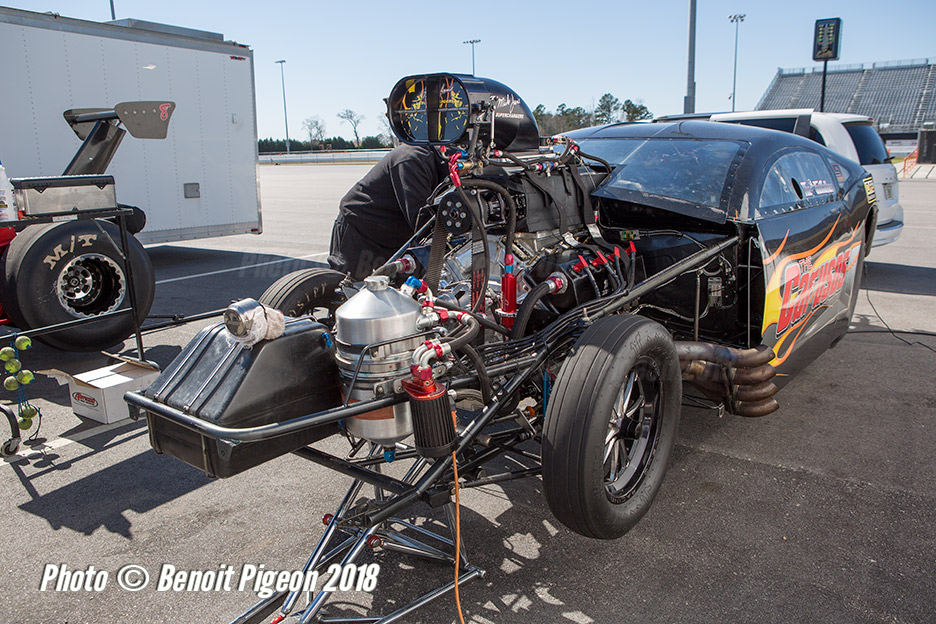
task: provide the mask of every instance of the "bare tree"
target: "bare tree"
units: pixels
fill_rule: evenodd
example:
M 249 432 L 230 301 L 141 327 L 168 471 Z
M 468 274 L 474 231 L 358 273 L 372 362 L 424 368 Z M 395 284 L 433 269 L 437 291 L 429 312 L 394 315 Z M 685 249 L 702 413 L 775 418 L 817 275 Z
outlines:
M 378 136 L 382 143 L 392 146 L 396 146 L 399 144 L 399 140 L 393 132 L 388 118 L 386 112 L 385 112 L 378 115 L 378 119 L 381 127 L 381 132 Z
M 302 122 L 302 126 L 308 135 L 313 148 L 317 145 L 321 145 L 324 141 L 326 137 L 326 128 L 324 122 L 317 116 L 313 116 L 308 118 L 307 118 Z
M 350 109 L 345 109 L 337 114 L 337 117 L 347 122 L 351 125 L 355 139 L 355 146 L 360 146 L 360 140 L 358 132 L 358 125 L 365 117 L 356 113 Z

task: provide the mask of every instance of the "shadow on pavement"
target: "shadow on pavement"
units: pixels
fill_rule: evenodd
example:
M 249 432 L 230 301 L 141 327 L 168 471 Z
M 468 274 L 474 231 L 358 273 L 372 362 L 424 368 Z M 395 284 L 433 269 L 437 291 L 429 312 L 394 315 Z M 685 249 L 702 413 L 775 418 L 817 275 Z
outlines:
M 936 296 L 936 268 L 896 264 L 872 262 L 866 262 L 867 273 L 863 280 L 862 287 L 871 290 L 885 292 L 914 295 Z
M 244 253 L 221 250 L 175 247 L 166 245 L 147 249 L 156 270 L 157 295 L 147 323 L 156 323 L 175 315 L 194 315 L 226 307 L 230 303 L 247 297 L 258 298 L 271 284 L 284 275 L 302 269 L 327 266 L 322 262 L 263 253 Z
M 65 527 L 89 536 L 100 527 L 128 538 L 132 538 L 131 523 L 124 512 L 130 511 L 142 514 L 205 485 L 211 481 L 204 473 L 172 459 L 146 451 L 98 471 L 45 494 L 38 495 L 27 483 L 37 475 L 26 476 L 18 469 L 18 474 L 34 498 L 18 507 L 23 510 L 46 519 L 53 530 Z M 61 469 L 68 466 L 63 464 L 53 469 Z M 145 435 L 145 428 L 139 434 Z

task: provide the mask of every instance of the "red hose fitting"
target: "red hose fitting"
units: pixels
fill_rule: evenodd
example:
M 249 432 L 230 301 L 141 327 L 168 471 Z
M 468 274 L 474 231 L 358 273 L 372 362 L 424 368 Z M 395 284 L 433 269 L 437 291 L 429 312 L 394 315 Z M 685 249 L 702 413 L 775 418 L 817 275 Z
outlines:
M 422 373 L 418 376 L 414 373 L 413 378 L 401 380 L 401 385 L 405 392 L 414 400 L 422 400 L 428 397 L 434 397 L 438 395 L 440 389 L 444 391 L 444 386 L 436 383 L 433 377 L 431 368 L 422 369 L 428 372 L 428 376 Z
M 411 367 L 411 373 L 415 381 L 424 382 L 430 382 L 433 378 L 432 367 L 420 367 L 414 363 Z
M 415 271 L 416 267 L 415 261 L 410 255 L 405 255 L 399 258 L 397 262 L 399 262 L 401 267 L 400 272 L 405 274 L 409 274 Z
M 545 280 L 550 286 L 550 294 L 563 293 L 566 289 L 567 283 L 563 275 L 558 273 L 553 273 Z

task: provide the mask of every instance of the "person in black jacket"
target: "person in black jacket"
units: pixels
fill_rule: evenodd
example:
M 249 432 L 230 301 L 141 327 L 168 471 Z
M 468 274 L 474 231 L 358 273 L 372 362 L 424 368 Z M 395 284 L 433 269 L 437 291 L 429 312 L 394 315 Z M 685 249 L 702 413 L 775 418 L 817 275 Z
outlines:
M 361 280 L 387 261 L 413 234 L 429 215 L 421 211 L 431 193 L 448 174 L 446 163 L 431 147 L 402 145 L 390 152 L 347 192 L 340 203 L 332 234 L 328 263 L 333 269 L 350 274 L 353 279 Z

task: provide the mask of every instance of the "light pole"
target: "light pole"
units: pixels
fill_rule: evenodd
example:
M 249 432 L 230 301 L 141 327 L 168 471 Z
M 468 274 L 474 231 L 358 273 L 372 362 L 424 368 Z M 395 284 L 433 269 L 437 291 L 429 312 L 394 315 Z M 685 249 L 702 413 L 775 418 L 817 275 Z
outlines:
M 729 21 L 735 24 L 736 32 L 735 37 L 734 63 L 732 101 L 732 112 L 734 112 L 736 108 L 736 86 L 737 70 L 738 48 L 738 40 L 739 26 L 740 22 L 743 22 L 746 16 L 745 14 L 734 14 L 729 16 Z
M 116 20 L 115 9 L 113 0 L 110 0 L 110 8 L 111 16 L 112 20 Z
M 688 44 L 687 75 L 687 88 L 686 95 L 684 99 L 684 113 L 695 113 L 695 94 L 696 90 L 695 79 L 695 63 L 696 5 L 696 0 L 690 0 L 689 5 L 689 21 Z
M 284 118 L 286 137 L 286 151 L 288 155 L 290 152 L 290 144 L 288 130 L 288 120 L 286 104 L 286 94 L 285 87 L 284 68 L 285 60 L 279 60 L 275 63 L 280 64 L 283 95 L 284 113 Z
M 481 39 L 473 39 L 469 40 L 463 41 L 463 44 L 470 44 L 472 51 L 472 76 L 476 75 L 475 74 L 475 44 L 480 43 Z

